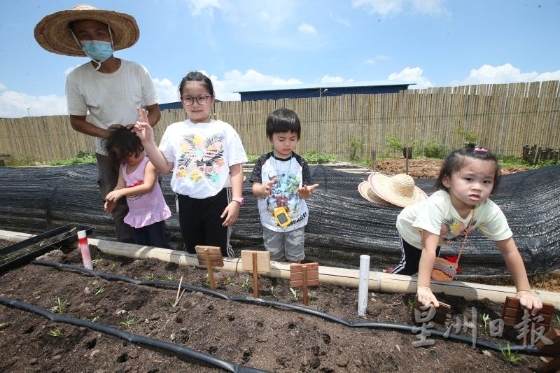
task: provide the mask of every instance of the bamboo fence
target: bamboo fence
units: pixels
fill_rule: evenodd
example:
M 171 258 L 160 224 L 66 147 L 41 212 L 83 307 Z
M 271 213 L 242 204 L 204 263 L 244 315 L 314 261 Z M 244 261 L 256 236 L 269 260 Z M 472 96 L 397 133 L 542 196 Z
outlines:
M 414 141 L 421 146 L 434 140 L 452 149 L 462 146 L 465 142 L 458 131 L 458 127 L 479 137 L 477 143 L 501 155 L 521 157 L 524 145 L 533 145 L 555 149 L 560 148 L 560 81 L 541 82 L 448 87 L 403 91 L 395 94 L 349 95 L 316 98 L 219 102 L 214 105 L 214 117 L 230 123 L 238 132 L 248 154 L 258 155 L 272 149 L 265 132 L 265 122 L 269 113 L 278 108 L 284 107 L 294 110 L 298 115 L 302 124 L 302 136 L 296 151 L 303 155 L 309 151 L 335 155 L 340 159 L 348 159 L 351 143 L 363 143 L 356 156 L 367 160 L 374 150 L 378 155 L 392 154 L 386 140 L 388 136 L 399 138 L 406 146 Z M 94 153 L 94 140 L 72 129 L 67 116 L 43 116 L 45 117 L 0 118 L 0 155 L 8 155 L 14 159 L 35 159 L 39 161 L 48 161 L 72 158 L 80 152 Z M 156 128 L 156 138 L 160 139 L 166 127 L 185 118 L 183 110 L 163 110 L 161 119 Z

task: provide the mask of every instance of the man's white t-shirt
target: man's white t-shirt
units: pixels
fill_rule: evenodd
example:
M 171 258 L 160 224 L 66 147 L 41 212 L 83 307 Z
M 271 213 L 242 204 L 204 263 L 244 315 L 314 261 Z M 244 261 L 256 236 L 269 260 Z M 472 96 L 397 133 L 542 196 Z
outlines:
M 115 73 L 103 73 L 95 70 L 91 62 L 86 63 L 73 70 L 66 79 L 67 110 L 69 115 L 84 116 L 89 112 L 92 118 L 92 122 L 98 127 L 105 129 L 114 124 L 129 125 L 137 122 L 137 108 L 157 104 L 158 96 L 155 87 L 147 69 L 139 64 L 121 59 L 121 66 Z M 96 153 L 108 155 L 103 146 L 101 138 L 95 138 Z
M 247 162 L 247 157 L 239 135 L 231 125 L 219 120 L 212 120 L 207 123 L 193 123 L 189 120 L 172 124 L 167 128 L 161 140 L 159 147 L 167 161 L 174 164 L 173 174 L 171 180 L 171 188 L 176 193 L 198 199 L 203 199 L 217 195 L 225 187 L 231 187 L 230 171 L 229 167 L 236 164 L 242 164 Z
M 472 216 L 472 212 L 465 218 L 461 217 L 453 206 L 448 191 L 440 190 L 432 194 L 428 199 L 404 208 L 398 216 L 396 225 L 401 238 L 414 247 L 422 250 L 421 231 L 424 230 L 440 236 L 440 245 L 453 241 L 462 240 L 464 235 L 477 228 L 488 238 L 493 241 L 499 241 L 512 237 L 512 232 L 502 211 L 494 202 L 488 199 L 476 207 L 472 225 L 468 232 L 467 228 Z

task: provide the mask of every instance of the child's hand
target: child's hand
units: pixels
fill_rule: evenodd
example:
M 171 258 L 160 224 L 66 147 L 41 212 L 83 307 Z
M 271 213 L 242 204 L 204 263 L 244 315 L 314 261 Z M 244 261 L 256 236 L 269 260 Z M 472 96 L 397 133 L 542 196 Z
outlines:
M 120 190 L 112 190 L 114 191 L 109 192 L 105 198 L 105 201 L 108 202 L 116 204 L 116 202 L 124 195 L 122 194 L 121 194 Z
M 313 191 L 317 188 L 318 188 L 319 184 L 313 184 L 315 185 L 307 186 L 304 185 L 304 186 L 300 188 L 298 188 L 298 191 L 300 198 L 304 199 L 308 199 Z
M 432 303 L 436 308 L 439 307 L 439 303 L 437 299 L 434 295 L 429 287 L 423 286 L 418 286 L 417 289 L 417 298 L 419 302 L 423 304 L 423 306 L 429 307 Z
M 137 107 L 138 116 L 138 120 L 134 126 L 133 132 L 143 141 L 154 141 L 154 135 L 152 127 L 150 126 L 146 110 Z
M 106 213 L 111 214 L 113 210 L 116 205 L 116 203 L 115 202 L 105 201 L 104 205 L 104 209 Z
M 233 225 L 236 221 L 239 215 L 240 205 L 238 202 L 232 201 L 227 205 L 222 214 L 220 217 L 224 220 L 222 224 L 224 227 Z
M 277 181 L 277 179 L 276 177 L 262 185 L 263 186 L 263 190 L 262 197 L 265 198 L 269 196 L 270 196 L 272 187 Z
M 523 291 L 525 290 L 516 292 L 516 296 L 519 300 L 521 305 L 528 310 L 531 310 L 531 315 L 534 316 L 541 310 L 543 305 L 541 299 L 537 295 L 530 291 Z
M 277 179 L 276 177 L 264 184 L 264 196 L 270 196 L 271 190 L 273 186 L 277 181 Z

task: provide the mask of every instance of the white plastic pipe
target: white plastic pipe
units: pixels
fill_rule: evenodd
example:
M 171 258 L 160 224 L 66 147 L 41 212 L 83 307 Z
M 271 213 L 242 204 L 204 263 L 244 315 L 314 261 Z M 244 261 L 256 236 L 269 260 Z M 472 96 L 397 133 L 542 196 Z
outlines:
M 369 280 L 370 260 L 370 255 L 360 255 L 360 267 L 359 276 L 358 299 L 358 316 L 365 316 L 367 307 L 368 299 Z

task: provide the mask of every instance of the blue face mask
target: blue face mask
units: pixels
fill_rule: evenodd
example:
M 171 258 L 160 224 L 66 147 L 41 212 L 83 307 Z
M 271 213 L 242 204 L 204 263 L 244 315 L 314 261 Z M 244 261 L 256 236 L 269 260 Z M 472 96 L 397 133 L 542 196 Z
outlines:
M 90 40 L 92 41 L 81 41 L 82 48 L 85 54 L 93 60 L 100 64 L 102 62 L 106 60 L 112 56 L 113 50 L 112 43 L 104 41 Z

